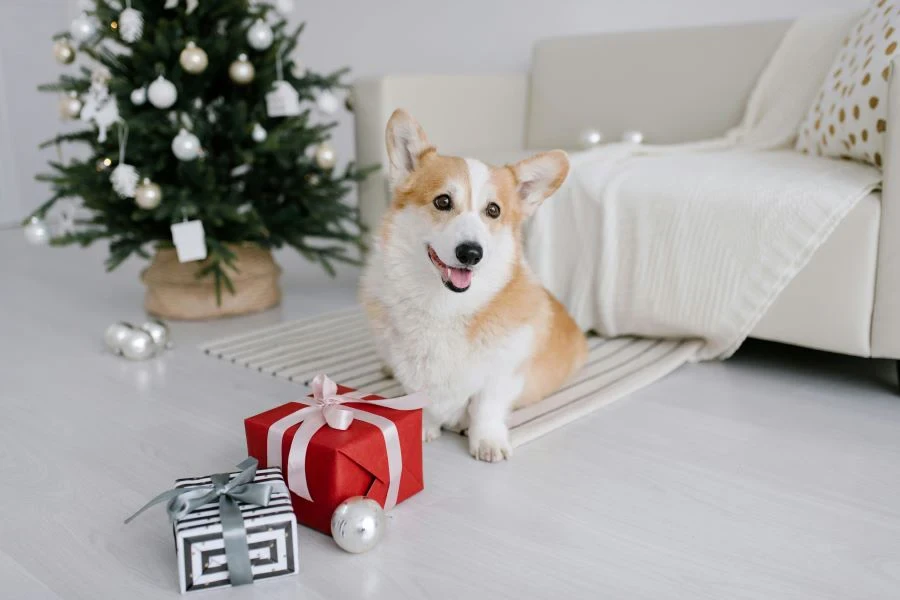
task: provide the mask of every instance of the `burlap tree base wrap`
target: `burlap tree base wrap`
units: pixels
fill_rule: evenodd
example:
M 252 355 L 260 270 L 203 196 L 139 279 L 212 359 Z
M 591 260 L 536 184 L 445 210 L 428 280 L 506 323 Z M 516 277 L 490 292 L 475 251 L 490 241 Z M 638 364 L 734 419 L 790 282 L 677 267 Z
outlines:
M 146 286 L 145 309 L 153 315 L 167 319 L 182 320 L 201 320 L 248 314 L 265 310 L 278 304 L 281 299 L 279 280 L 281 269 L 275 262 L 270 251 L 251 245 L 229 247 L 237 254 L 236 271 L 228 269 L 235 291 L 234 295 L 223 285 L 221 296 L 221 305 L 217 303 L 214 280 L 212 276 L 197 279 L 196 273 L 209 263 L 209 260 L 180 264 L 174 249 L 158 249 L 149 267 L 144 270 L 141 277 Z

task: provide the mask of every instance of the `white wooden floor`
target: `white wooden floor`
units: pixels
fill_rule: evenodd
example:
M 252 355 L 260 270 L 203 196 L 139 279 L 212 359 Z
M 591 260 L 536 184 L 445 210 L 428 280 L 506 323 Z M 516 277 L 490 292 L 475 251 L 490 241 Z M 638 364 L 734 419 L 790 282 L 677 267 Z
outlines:
M 892 365 L 755 343 L 725 364 L 689 365 L 655 386 L 520 449 L 510 463 L 490 466 L 470 459 L 461 439 L 447 435 L 425 448 L 426 491 L 394 510 L 389 537 L 370 555 L 343 554 L 325 535 L 303 529 L 300 576 L 210 593 L 208 597 L 285 599 L 404 598 L 817 599 L 900 599 L 900 407 Z M 154 362 L 130 363 L 104 353 L 101 332 L 116 319 L 142 319 L 137 263 L 109 276 L 102 271 L 103 248 L 86 251 L 27 247 L 17 231 L 0 234 L 0 598 L 50 598 L 121 599 L 177 597 L 172 535 L 161 508 L 125 528 L 122 519 L 178 477 L 223 471 L 245 456 L 242 418 L 298 396 L 301 391 L 289 383 L 207 358 L 195 348 L 199 341 L 353 304 L 355 273 L 350 269 L 334 282 L 290 256 L 284 257 L 286 301 L 281 309 L 246 319 L 174 326 L 177 348 Z

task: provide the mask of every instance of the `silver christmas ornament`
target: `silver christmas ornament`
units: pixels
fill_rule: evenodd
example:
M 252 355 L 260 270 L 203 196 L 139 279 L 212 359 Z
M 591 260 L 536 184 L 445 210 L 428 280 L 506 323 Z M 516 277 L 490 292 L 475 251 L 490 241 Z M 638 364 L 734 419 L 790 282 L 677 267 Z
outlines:
M 262 19 L 258 19 L 247 31 L 247 43 L 254 49 L 258 51 L 263 51 L 267 49 L 272 45 L 274 38 L 273 30 Z
M 161 75 L 149 85 L 147 95 L 151 104 L 156 108 L 165 109 L 169 108 L 174 105 L 177 99 L 177 91 L 173 83 Z
M 137 10 L 131 7 L 130 0 L 127 8 L 120 13 L 118 20 L 119 30 L 121 38 L 127 43 L 133 43 L 137 41 L 142 37 L 143 31 L 143 15 Z
M 315 154 L 315 161 L 318 166 L 323 169 L 330 169 L 334 167 L 337 159 L 335 150 L 326 142 L 322 142 L 317 148 Z
M 162 322 L 158 320 L 153 320 L 144 323 L 141 327 L 141 329 L 150 335 L 156 347 L 157 351 L 165 350 L 169 345 L 170 339 L 168 327 Z
M 251 134 L 252 138 L 255 142 L 260 143 L 264 142 L 267 138 L 267 131 L 258 123 L 256 123 L 253 128 Z
M 186 72 L 193 74 L 199 74 L 206 70 L 208 66 L 208 55 L 203 49 L 197 46 L 195 42 L 192 41 L 187 43 L 186 47 L 181 52 L 179 58 L 179 63 Z
M 130 97 L 131 102 L 136 106 L 140 106 L 146 103 L 147 99 L 147 92 L 146 88 L 141 87 L 136 89 L 131 92 Z
M 186 129 L 182 128 L 173 140 L 171 144 L 172 152 L 179 160 L 186 161 L 191 161 L 196 159 L 200 154 L 200 142 L 196 135 L 187 131 Z
M 72 91 L 60 99 L 59 110 L 61 118 L 68 120 L 69 119 L 77 119 L 82 111 L 83 105 L 76 92 Z
M 241 54 L 229 67 L 229 76 L 233 82 L 242 85 L 246 85 L 252 82 L 255 77 L 255 69 L 252 63 L 250 63 L 246 54 Z
M 85 13 L 82 13 L 72 21 L 69 32 L 72 38 L 77 42 L 83 42 L 91 38 L 97 32 L 97 27 L 96 22 Z
M 631 130 L 625 132 L 622 137 L 622 141 L 627 143 L 634 144 L 641 144 L 644 140 L 644 136 L 642 132 L 635 130 Z
M 603 140 L 603 136 L 601 132 L 595 129 L 589 129 L 591 128 L 583 130 L 580 134 L 579 139 L 580 146 L 584 149 L 590 149 L 600 144 Z
M 370 550 L 376 546 L 384 535 L 386 521 L 383 509 L 376 501 L 365 497 L 357 496 L 348 499 L 341 503 L 334 512 L 331 521 L 331 530 L 332 536 L 339 547 L 350 553 L 361 553 Z
M 134 330 L 133 326 L 126 322 L 120 322 L 110 325 L 106 330 L 104 336 L 104 341 L 107 348 L 112 352 L 121 356 L 123 346 L 126 340 L 130 337 Z
M 49 243 L 51 236 L 50 230 L 45 221 L 37 217 L 32 217 L 24 228 L 24 235 L 26 240 L 29 244 L 37 246 Z
M 133 329 L 123 342 L 121 347 L 122 353 L 125 357 L 131 360 L 145 360 L 153 356 L 156 351 L 156 347 L 150 334 L 141 330 Z
M 141 208 L 145 210 L 151 210 L 156 208 L 162 202 L 162 192 L 160 186 L 154 183 L 148 178 L 144 178 L 140 185 L 136 188 L 134 196 L 136 204 Z
M 61 64 L 67 65 L 73 63 L 76 57 L 76 51 L 68 39 L 60 39 L 55 42 L 53 46 L 53 51 L 55 59 Z
M 324 89 L 323 91 L 319 92 L 316 98 L 316 103 L 317 107 L 323 114 L 332 115 L 337 112 L 340 106 L 340 102 L 334 93 Z

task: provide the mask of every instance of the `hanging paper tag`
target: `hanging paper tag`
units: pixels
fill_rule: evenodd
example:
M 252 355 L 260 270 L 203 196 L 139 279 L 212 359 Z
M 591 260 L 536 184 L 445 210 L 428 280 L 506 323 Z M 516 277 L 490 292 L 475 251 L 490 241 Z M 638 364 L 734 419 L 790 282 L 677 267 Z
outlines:
M 290 83 L 284 80 L 279 80 L 274 82 L 272 91 L 266 94 L 266 101 L 267 113 L 269 117 L 291 117 L 300 115 L 302 111 L 298 91 L 292 87 Z
M 178 258 L 180 263 L 202 260 L 207 257 L 207 249 L 205 241 L 205 234 L 202 221 L 197 220 L 176 223 L 171 226 L 172 235 Z

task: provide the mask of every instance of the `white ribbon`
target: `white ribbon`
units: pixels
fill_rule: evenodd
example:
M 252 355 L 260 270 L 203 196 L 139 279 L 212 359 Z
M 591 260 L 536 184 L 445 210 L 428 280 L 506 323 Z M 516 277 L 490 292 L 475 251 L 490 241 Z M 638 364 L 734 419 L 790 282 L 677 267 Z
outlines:
M 424 394 L 416 393 L 391 399 L 375 400 L 362 400 L 368 394 L 358 391 L 338 395 L 336 383 L 321 373 L 314 378 L 311 385 L 315 404 L 300 409 L 278 420 L 269 428 L 267 438 L 267 466 L 282 466 L 282 445 L 286 431 L 293 426 L 302 423 L 293 438 L 288 455 L 288 464 L 285 470 L 289 477 L 289 489 L 300 497 L 313 501 L 307 484 L 306 459 L 309 444 L 313 436 L 325 425 L 335 429 L 347 430 L 355 418 L 380 428 L 386 447 L 388 467 L 388 490 L 384 506 L 385 510 L 391 509 L 397 503 L 402 469 L 402 454 L 398 429 L 391 420 L 360 408 L 344 405 L 349 402 L 368 404 L 399 410 L 413 410 L 423 408 L 427 404 Z

